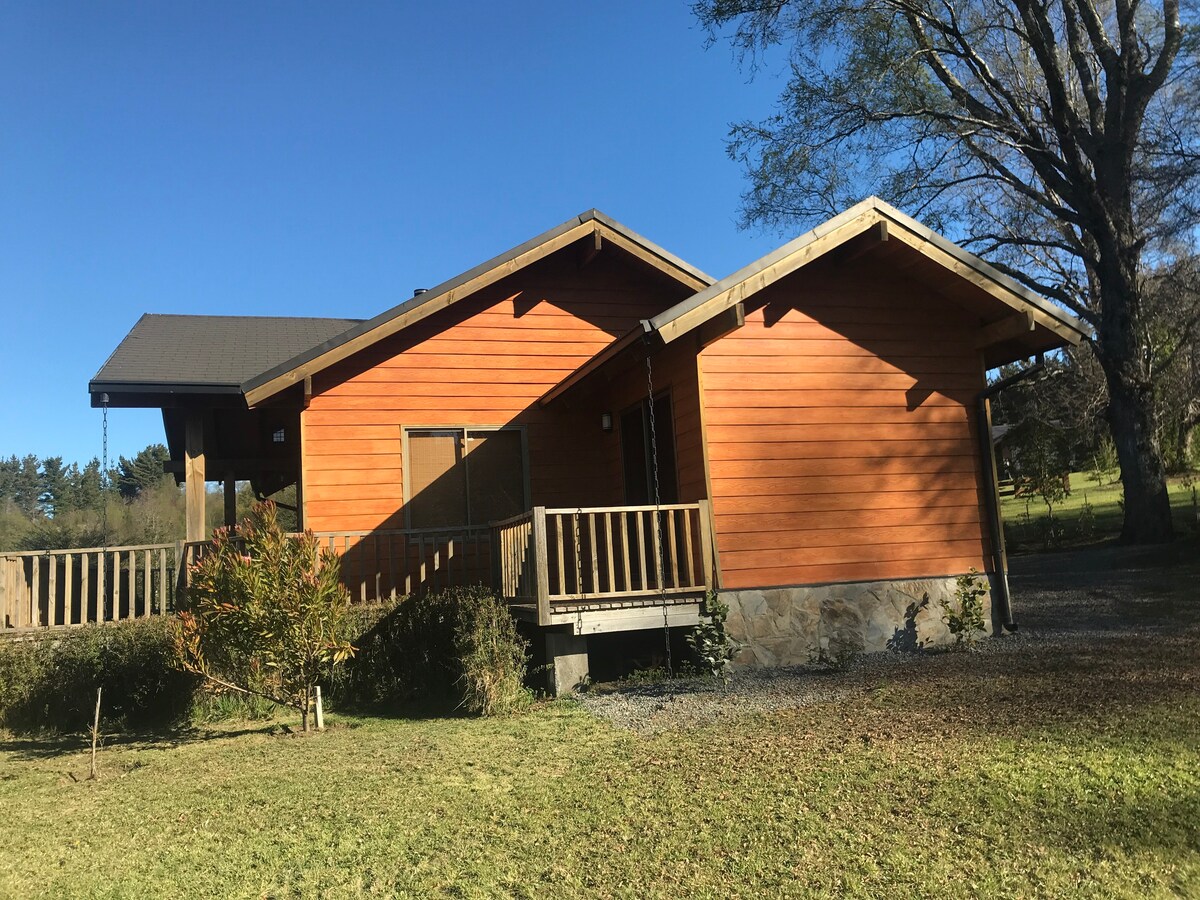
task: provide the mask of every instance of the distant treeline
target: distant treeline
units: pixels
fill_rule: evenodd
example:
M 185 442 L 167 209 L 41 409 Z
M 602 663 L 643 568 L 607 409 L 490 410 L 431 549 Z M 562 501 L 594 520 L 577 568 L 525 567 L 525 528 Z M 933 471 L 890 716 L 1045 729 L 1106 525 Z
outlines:
M 14 456 L 0 459 L 0 551 L 132 545 L 180 540 L 185 532 L 185 498 L 173 475 L 164 474 L 163 466 L 170 456 L 164 444 L 151 444 L 130 459 L 123 456 L 105 473 L 96 457 L 82 465 L 64 462 L 62 457 Z M 238 494 L 239 517 L 254 501 L 248 484 L 240 484 Z M 210 527 L 220 524 L 224 508 L 219 501 L 207 504 Z M 291 519 L 282 511 L 281 519 Z M 294 488 L 285 493 L 294 496 Z

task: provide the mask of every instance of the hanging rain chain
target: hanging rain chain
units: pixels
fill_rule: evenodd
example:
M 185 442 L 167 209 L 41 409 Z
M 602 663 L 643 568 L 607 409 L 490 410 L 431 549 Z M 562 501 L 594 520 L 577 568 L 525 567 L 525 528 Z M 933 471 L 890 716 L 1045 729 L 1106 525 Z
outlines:
M 102 457 L 101 470 L 99 474 L 100 482 L 100 498 L 102 517 L 102 545 L 103 549 L 99 557 L 98 564 L 102 570 L 107 564 L 109 539 L 108 514 L 108 499 L 105 489 L 109 463 L 108 442 L 108 409 L 109 399 L 108 394 L 104 392 L 101 396 L 102 414 Z M 98 620 L 104 621 L 105 597 L 98 593 L 97 598 Z M 120 574 L 114 570 L 114 580 Z M 118 613 L 114 609 L 114 616 Z
M 648 354 L 646 360 L 650 442 L 654 493 L 656 545 L 659 549 L 656 560 L 658 581 L 662 600 L 664 640 L 668 678 L 673 678 L 673 665 L 671 649 L 665 574 L 665 558 L 661 518 L 661 508 L 660 485 L 652 365 Z

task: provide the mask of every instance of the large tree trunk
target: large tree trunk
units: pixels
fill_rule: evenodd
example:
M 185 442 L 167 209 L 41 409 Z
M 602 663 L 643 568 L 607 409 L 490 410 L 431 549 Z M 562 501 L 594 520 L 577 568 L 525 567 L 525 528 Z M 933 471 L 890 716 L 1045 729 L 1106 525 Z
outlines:
M 1138 254 L 1135 240 L 1129 237 L 1100 253 L 1104 269 L 1100 283 L 1102 314 L 1097 336 L 1097 355 L 1105 373 L 1109 396 L 1108 419 L 1120 466 L 1124 495 L 1124 516 L 1121 537 L 1123 543 L 1159 543 L 1171 540 L 1174 535 L 1163 462 L 1154 427 L 1152 386 L 1141 357 L 1139 341 L 1140 287 L 1137 280 Z
M 1152 426 L 1149 402 L 1136 385 L 1126 384 L 1123 379 L 1110 373 L 1108 377 L 1109 400 L 1108 417 L 1120 465 L 1124 494 L 1124 517 L 1121 535 L 1122 543 L 1160 543 L 1173 539 L 1173 527 L 1162 459 Z

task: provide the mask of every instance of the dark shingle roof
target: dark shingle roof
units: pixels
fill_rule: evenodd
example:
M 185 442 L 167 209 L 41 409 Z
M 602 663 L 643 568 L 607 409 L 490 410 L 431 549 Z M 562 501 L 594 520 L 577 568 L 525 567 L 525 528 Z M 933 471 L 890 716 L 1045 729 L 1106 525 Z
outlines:
M 327 318 L 179 315 L 144 314 L 115 350 L 88 386 L 91 392 L 115 387 L 148 391 L 187 388 L 238 389 L 243 382 L 357 325 L 361 320 Z

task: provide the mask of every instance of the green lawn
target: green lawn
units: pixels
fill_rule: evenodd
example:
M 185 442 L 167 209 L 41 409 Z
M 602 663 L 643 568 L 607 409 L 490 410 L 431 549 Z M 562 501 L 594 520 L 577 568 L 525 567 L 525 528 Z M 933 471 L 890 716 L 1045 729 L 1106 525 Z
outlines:
M 823 896 L 1068 897 L 1200 896 L 1200 699 L 1196 689 L 1200 669 L 1193 632 L 1187 640 L 1153 641 L 1136 634 L 1116 640 L 1105 653 L 1053 654 L 980 670 L 974 656 L 949 655 L 872 679 L 847 700 L 647 738 L 616 729 L 568 702 L 551 703 L 513 720 L 338 718 L 324 735 L 292 735 L 254 725 L 113 743 L 101 752 L 102 780 L 86 782 L 87 758 L 80 743 L 13 739 L 0 744 L 0 897 L 560 896 L 637 897 Z
M 1088 473 L 1076 472 L 1071 474 L 1071 495 L 1055 505 L 1054 511 L 1062 526 L 1062 545 L 1084 544 L 1119 536 L 1122 524 L 1122 487 L 1120 482 L 1097 484 Z M 1001 498 L 1001 509 L 1007 539 L 1014 549 L 1042 547 L 1047 507 L 1039 496 L 1009 497 Z M 1191 488 L 1180 477 L 1168 480 L 1168 491 L 1178 532 L 1184 535 L 1198 526 Z M 1090 534 L 1080 518 L 1086 501 L 1092 508 L 1093 523 Z M 1197 494 L 1200 495 L 1200 476 L 1196 476 Z

